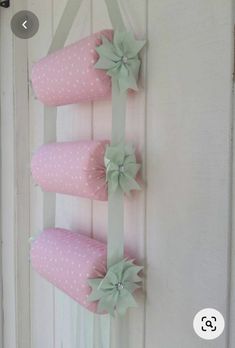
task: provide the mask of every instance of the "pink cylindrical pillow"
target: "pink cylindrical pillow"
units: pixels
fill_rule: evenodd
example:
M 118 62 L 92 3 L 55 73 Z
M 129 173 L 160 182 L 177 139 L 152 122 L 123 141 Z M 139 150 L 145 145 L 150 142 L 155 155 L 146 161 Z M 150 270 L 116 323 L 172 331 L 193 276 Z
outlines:
M 32 243 L 30 255 L 31 263 L 34 269 L 42 276 L 58 288 L 63 291 L 84 307 L 93 312 L 97 312 L 97 303 L 87 301 L 87 297 L 90 295 L 91 289 L 88 284 L 88 279 L 100 277 L 100 274 L 105 274 L 107 261 L 106 260 L 106 245 L 82 234 L 76 233 L 63 229 L 48 229 L 41 233 Z
M 75 43 L 53 53 L 42 59 L 33 66 L 31 79 L 34 91 L 38 99 L 43 103 L 49 106 L 57 106 L 95 100 L 107 98 L 111 96 L 111 80 L 104 70 L 96 69 L 94 66 L 98 59 L 98 55 L 95 49 L 101 42 L 101 34 L 112 40 L 113 30 L 105 30 L 94 34 Z
M 106 171 L 104 161 L 104 155 L 108 141 L 81 141 L 77 142 L 52 143 L 44 145 L 37 150 L 32 159 L 31 166 L 32 175 L 36 183 L 45 191 L 50 192 L 54 192 L 93 199 L 97 200 L 106 201 L 108 197 L 106 178 Z

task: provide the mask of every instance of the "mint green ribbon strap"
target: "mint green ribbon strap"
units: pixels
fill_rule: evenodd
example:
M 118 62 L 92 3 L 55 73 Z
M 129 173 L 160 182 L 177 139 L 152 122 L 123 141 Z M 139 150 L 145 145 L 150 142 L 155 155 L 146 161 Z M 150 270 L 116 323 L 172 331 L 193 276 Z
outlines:
M 132 34 L 115 31 L 114 36 L 113 43 L 109 42 L 107 39 L 103 38 L 103 44 L 96 49 L 99 54 L 99 59 L 96 65 L 97 68 L 106 70 L 109 75 L 112 76 L 112 128 L 111 147 L 125 147 L 125 128 L 126 114 L 127 94 L 128 88 L 136 89 L 140 65 L 138 53 L 144 45 L 145 41 L 136 41 Z M 124 211 L 123 193 L 121 189 L 117 187 L 114 194 L 112 179 L 108 186 L 109 193 L 108 208 L 108 228 L 107 263 L 109 267 L 122 260 L 124 253 Z M 133 177 L 129 177 L 128 185 L 124 191 L 135 188 L 139 189 L 138 184 L 133 180 Z M 137 174 L 138 166 L 131 169 Z M 123 181 L 124 185 L 128 181 Z
M 122 190 L 119 187 L 114 194 L 111 194 L 111 187 L 109 183 L 108 188 L 109 193 L 108 206 L 108 225 L 107 248 L 107 266 L 109 267 L 115 264 L 123 259 L 124 253 L 124 199 Z M 112 80 L 112 132 L 111 145 L 116 145 L 120 143 L 124 143 L 125 135 L 126 104 L 127 96 L 127 92 L 120 92 L 117 79 L 114 77 Z
M 68 0 L 68 1 L 64 10 L 58 26 L 55 33 L 51 44 L 49 49 L 48 54 L 52 53 L 57 50 L 63 48 L 64 45 L 71 29 L 75 19 L 78 13 L 83 0 Z
M 127 91 L 120 91 L 117 78 L 116 77 L 112 77 L 112 126 L 111 143 L 112 145 L 116 145 L 120 143 L 124 143 L 125 141 L 126 110 L 127 98 Z
M 137 306 L 132 294 L 139 286 L 135 281 L 131 282 L 128 275 L 129 273 L 136 279 L 140 280 L 138 273 L 141 269 L 136 266 L 131 262 L 123 260 L 124 256 L 124 192 L 128 192 L 133 189 L 141 189 L 135 179 L 136 175 L 140 167 L 136 162 L 135 152 L 133 148 L 125 144 L 125 126 L 126 114 L 127 94 L 128 88 L 137 89 L 137 83 L 140 66 L 140 62 L 138 53 L 146 42 L 135 40 L 132 34 L 125 32 L 114 31 L 113 43 L 103 37 L 103 44 L 96 49 L 99 54 L 99 59 L 96 65 L 97 68 L 106 70 L 108 75 L 112 76 L 112 131 L 111 146 L 107 147 L 105 155 L 106 177 L 108 184 L 108 225 L 107 248 L 107 275 L 103 278 L 91 279 L 89 283 L 93 290 L 90 296 L 89 300 L 98 301 L 98 310 L 103 311 L 108 311 L 113 317 L 115 312 L 119 314 L 124 314 L 129 307 Z M 119 321 L 114 323 L 119 325 Z M 127 282 L 123 280 L 128 278 Z
M 119 30 L 123 31 L 126 29 L 125 26 L 117 0 L 105 0 L 106 4 L 109 14 L 110 19 L 115 30 Z

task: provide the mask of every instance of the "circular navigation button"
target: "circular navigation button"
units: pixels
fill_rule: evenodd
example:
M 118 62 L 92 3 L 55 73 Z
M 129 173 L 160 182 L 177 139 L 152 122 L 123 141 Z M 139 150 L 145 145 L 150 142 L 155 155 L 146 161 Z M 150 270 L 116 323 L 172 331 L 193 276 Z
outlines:
M 217 338 L 223 333 L 225 326 L 225 322 L 223 316 L 218 310 L 211 308 L 206 308 L 201 310 L 195 315 L 193 323 L 194 330 L 199 337 L 206 340 L 213 340 Z
M 13 33 L 18 37 L 22 39 L 28 39 L 34 36 L 37 32 L 39 28 L 39 21 L 36 15 L 30 11 L 18 11 L 13 17 L 11 21 L 11 28 Z

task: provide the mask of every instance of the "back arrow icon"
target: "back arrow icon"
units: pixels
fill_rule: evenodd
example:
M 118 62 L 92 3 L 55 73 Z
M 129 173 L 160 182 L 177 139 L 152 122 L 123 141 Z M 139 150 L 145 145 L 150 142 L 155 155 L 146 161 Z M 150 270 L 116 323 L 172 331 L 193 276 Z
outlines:
M 26 25 L 28 21 L 29 20 L 25 20 L 22 24 L 23 28 L 27 30 L 28 28 Z

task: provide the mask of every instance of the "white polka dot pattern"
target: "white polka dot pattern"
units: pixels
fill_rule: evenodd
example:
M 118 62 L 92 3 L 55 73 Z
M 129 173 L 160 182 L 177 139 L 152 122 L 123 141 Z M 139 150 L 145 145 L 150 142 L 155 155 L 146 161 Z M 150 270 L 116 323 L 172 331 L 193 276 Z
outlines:
M 76 43 L 55 52 L 42 59 L 33 66 L 31 79 L 34 91 L 36 96 L 40 101 L 49 106 L 56 106 L 103 99 L 107 98 L 111 96 L 111 80 L 104 70 L 95 69 L 94 65 L 98 59 L 98 55 L 95 49 L 101 42 L 101 34 L 106 36 L 110 40 L 112 40 L 113 30 L 104 30 L 104 31 L 96 33 Z
M 98 200 L 105 201 L 108 199 L 106 178 L 106 171 L 104 163 L 104 155 L 108 141 L 81 141 L 77 142 L 52 143 L 44 145 L 36 151 L 32 159 L 31 166 L 32 175 L 35 181 L 44 191 L 61 193 L 70 195 L 83 197 Z
M 63 229 L 56 228 L 43 231 L 32 244 L 30 255 L 32 266 L 39 274 L 50 282 L 55 286 L 70 296 L 80 304 L 92 312 L 96 312 L 97 308 L 97 303 L 93 302 L 88 302 L 87 299 L 91 291 L 87 281 L 90 278 L 96 278 L 106 274 L 106 245 L 82 234 L 76 233 Z

